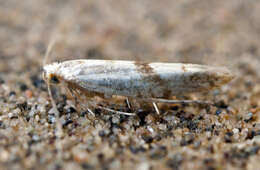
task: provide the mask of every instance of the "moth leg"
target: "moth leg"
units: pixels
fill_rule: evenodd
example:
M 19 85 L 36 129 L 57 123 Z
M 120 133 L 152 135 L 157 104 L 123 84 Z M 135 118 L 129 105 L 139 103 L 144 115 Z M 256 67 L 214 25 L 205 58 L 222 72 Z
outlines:
M 78 95 L 76 91 L 69 88 L 67 88 L 70 94 L 70 95 L 74 98 L 75 104 L 76 107 L 79 103 L 77 98 L 77 94 Z
M 103 110 L 118 114 L 130 116 L 134 116 L 137 114 L 134 113 L 124 112 L 111 109 L 106 107 L 100 106 L 99 106 L 96 104 L 92 102 L 89 102 L 93 107 Z
M 126 103 L 129 109 L 131 109 L 131 105 L 128 97 L 126 97 Z
M 108 111 L 114 113 L 124 115 L 131 116 L 135 116 L 136 114 L 135 113 L 131 113 L 119 111 L 104 107 L 100 106 L 96 106 L 97 108 Z
M 88 103 L 84 103 L 87 105 L 80 104 L 82 108 L 85 108 L 88 112 L 89 113 L 93 116 L 95 117 L 95 114 L 90 107 L 91 105 Z
M 91 109 L 87 107 L 87 111 L 93 116 L 95 116 L 95 114 Z
M 160 112 L 158 107 L 156 103 L 154 102 L 152 103 L 155 110 L 158 115 L 160 115 Z
M 166 99 L 154 98 L 147 98 L 149 99 L 145 99 L 143 100 L 150 101 L 156 103 L 161 103 L 176 104 L 200 104 L 209 105 L 213 105 L 213 103 L 209 101 L 193 100 L 170 100 Z
M 136 102 L 136 98 L 130 97 L 126 97 L 126 100 L 125 101 L 127 106 L 130 111 L 131 109 L 131 112 L 133 112 L 137 111 L 140 107 L 140 102 Z
M 86 106 L 82 104 L 80 105 L 84 108 L 85 107 L 88 112 L 89 113 L 93 116 L 95 117 L 95 113 L 91 110 L 88 103 L 85 104 L 88 106 Z M 76 90 L 75 92 L 80 99 L 80 92 Z M 80 104 L 77 99 L 75 100 L 77 100 L 77 104 Z
M 80 96 L 79 92 L 76 90 L 69 88 L 68 88 L 71 95 L 74 99 L 75 100 L 75 104 L 76 106 L 80 105 L 80 101 L 79 103 L 78 99 Z M 94 112 L 87 106 L 86 108 L 89 113 L 93 116 L 95 116 Z

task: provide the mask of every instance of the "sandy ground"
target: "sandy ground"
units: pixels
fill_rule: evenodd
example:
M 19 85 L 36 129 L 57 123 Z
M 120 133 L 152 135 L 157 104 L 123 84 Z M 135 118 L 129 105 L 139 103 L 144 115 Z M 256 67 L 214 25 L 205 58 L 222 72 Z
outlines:
M 259 152 L 260 146 L 260 75 L 259 71 L 260 65 L 260 1 L 256 0 L 220 0 L 216 1 L 200 0 L 188 0 L 178 1 L 164 0 L 160 1 L 152 0 L 121 1 L 113 0 L 99 1 L 73 0 L 0 0 L 0 169 L 138 169 L 142 170 L 155 169 L 258 169 L 260 162 Z M 55 99 L 58 105 L 62 127 L 57 127 L 57 119 L 53 113 L 46 86 L 41 76 L 44 56 L 47 47 L 52 38 L 58 39 L 47 62 L 61 61 L 72 59 L 112 59 L 193 63 L 228 67 L 237 77 L 230 83 L 217 90 L 189 97 L 212 101 L 216 103 L 217 107 L 182 105 L 161 106 L 162 115 L 157 116 L 153 108 L 146 110 L 142 108 L 143 103 L 138 103 L 137 116 L 132 116 L 115 115 L 98 109 L 94 110 L 95 116 L 83 111 L 79 112 L 73 105 L 73 101 L 60 91 L 56 91 Z M 113 103 L 107 107 L 113 108 Z M 123 110 L 127 107 L 122 105 Z

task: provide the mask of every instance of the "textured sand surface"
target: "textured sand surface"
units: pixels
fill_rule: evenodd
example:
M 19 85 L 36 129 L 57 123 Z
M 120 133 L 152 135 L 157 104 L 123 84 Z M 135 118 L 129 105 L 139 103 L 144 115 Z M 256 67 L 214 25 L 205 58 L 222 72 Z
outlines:
M 74 0 L 0 0 L 0 169 L 136 169 L 144 170 L 153 169 L 251 169 L 258 169 L 260 162 L 260 71 L 260 1 L 256 0 L 222 0 L 214 1 L 202 0 L 178 1 L 164 0 L 160 1 L 152 0 L 121 1 L 113 0 L 100 1 Z M 194 63 L 228 67 L 236 76 L 233 81 L 219 89 L 206 93 L 188 96 L 188 98 L 214 101 L 218 107 L 195 106 L 189 105 L 160 105 L 162 115 L 158 116 L 149 104 L 135 102 L 137 116 L 132 117 L 112 114 L 98 109 L 93 110 L 95 116 L 83 111 L 76 111 L 72 100 L 68 98 L 60 88 L 54 89 L 55 99 L 59 108 L 62 127 L 57 127 L 57 119 L 54 114 L 45 83 L 42 79 L 42 65 L 47 46 L 54 36 L 57 40 L 50 56 L 50 62 L 72 59 L 114 59 L 146 61 Z M 122 104 L 116 108 L 117 100 L 105 103 L 110 108 L 127 111 L 126 105 Z

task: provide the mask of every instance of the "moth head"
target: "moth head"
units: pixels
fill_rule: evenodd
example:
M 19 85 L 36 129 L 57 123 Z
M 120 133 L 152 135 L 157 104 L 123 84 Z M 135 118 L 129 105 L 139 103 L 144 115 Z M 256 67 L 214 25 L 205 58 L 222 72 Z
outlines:
M 46 83 L 51 84 L 59 84 L 61 82 L 59 74 L 59 64 L 57 63 L 53 63 L 55 64 L 51 64 L 44 66 L 43 71 L 43 79 L 44 79 Z

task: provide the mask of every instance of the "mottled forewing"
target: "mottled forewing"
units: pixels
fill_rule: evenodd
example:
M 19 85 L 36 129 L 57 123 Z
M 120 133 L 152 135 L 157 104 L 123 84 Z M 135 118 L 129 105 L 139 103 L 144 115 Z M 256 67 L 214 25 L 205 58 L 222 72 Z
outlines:
M 66 78 L 75 83 L 87 91 L 91 91 L 111 95 L 119 95 L 145 98 L 156 97 L 161 97 L 166 98 L 175 95 L 184 94 L 208 89 L 214 85 L 215 79 L 211 78 L 214 72 L 210 67 L 190 64 L 172 63 L 144 63 L 127 61 L 94 60 L 77 60 L 73 64 L 70 61 L 70 70 L 67 75 L 71 75 Z

